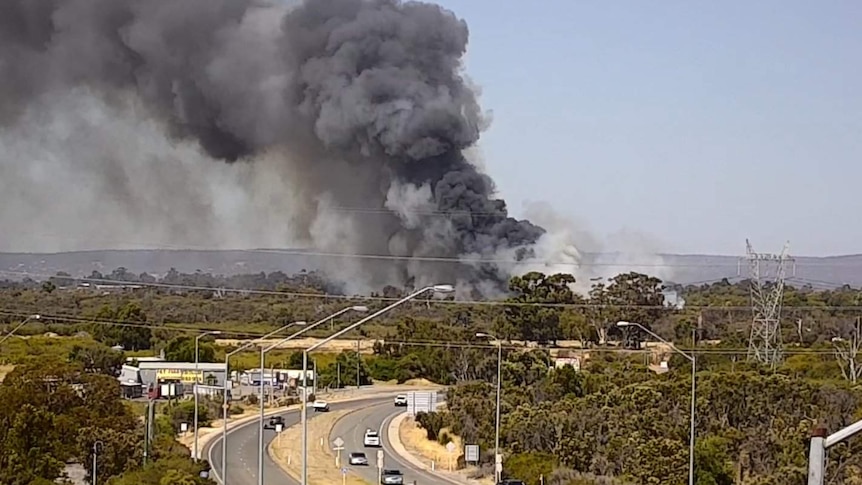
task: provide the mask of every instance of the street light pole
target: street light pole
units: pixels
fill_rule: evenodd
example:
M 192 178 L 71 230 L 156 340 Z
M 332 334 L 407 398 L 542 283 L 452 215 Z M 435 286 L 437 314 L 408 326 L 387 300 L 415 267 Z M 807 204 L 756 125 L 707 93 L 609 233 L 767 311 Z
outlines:
M 30 321 L 33 320 L 41 320 L 41 314 L 34 314 L 28 316 L 25 320 L 15 327 L 10 331 L 0 340 L 0 344 L 1 344 L 11 337 L 15 333 Z
M 364 306 L 352 306 L 340 310 L 310 325 L 306 326 L 298 331 L 266 347 L 261 346 L 260 359 L 260 374 L 261 378 L 260 397 L 259 432 L 258 471 L 258 481 L 259 485 L 264 485 L 264 469 L 263 465 L 264 449 L 264 409 L 263 376 L 265 364 L 265 354 L 271 350 L 307 332 L 324 323 L 333 321 L 337 317 L 347 312 L 352 311 L 362 313 L 367 312 L 368 308 Z M 305 382 L 304 376 L 302 381 Z
M 103 447 L 103 443 L 97 440 L 93 445 L 93 462 L 92 481 L 93 485 L 97 485 L 97 457 L 99 449 Z
M 221 460 L 221 479 L 222 485 L 227 485 L 226 469 L 227 427 L 228 411 L 229 407 L 228 400 L 228 394 L 229 390 L 227 384 L 229 373 L 229 361 L 230 357 L 282 331 L 295 325 L 304 325 L 306 322 L 292 322 L 273 331 L 268 333 L 261 337 L 245 344 L 225 355 L 225 372 L 223 398 L 222 447 Z
M 303 351 L 303 376 L 304 391 L 307 374 L 308 354 L 326 344 L 332 340 L 341 336 L 351 331 L 365 323 L 395 308 L 428 292 L 441 293 L 450 293 L 454 291 L 453 285 L 435 285 L 423 288 L 392 304 L 376 312 L 341 330 Z M 308 449 L 307 436 L 308 432 L 307 419 L 307 398 L 303 392 L 303 402 L 301 408 L 302 434 L 302 470 L 301 485 L 308 485 Z
M 690 414 L 690 435 L 689 458 L 689 485 L 694 485 L 695 429 L 696 378 L 696 359 L 694 355 L 686 353 L 680 350 L 673 344 L 662 338 L 642 325 L 634 322 L 618 321 L 616 326 L 621 328 L 632 327 L 637 328 L 658 340 L 670 346 L 673 350 L 687 359 L 691 362 L 691 394 L 690 399 L 691 403 Z
M 200 383 L 200 379 L 198 379 L 199 367 L 199 342 L 201 338 L 207 335 L 216 335 L 222 333 L 219 331 L 207 331 L 195 337 L 195 384 L 193 388 L 194 392 L 194 417 L 193 430 L 194 434 L 193 459 L 196 463 L 199 459 L 198 436 L 199 411 L 198 409 L 199 403 L 199 391 L 198 384 Z
M 502 342 L 494 335 L 486 333 L 477 333 L 476 337 L 493 339 L 497 343 L 498 351 L 497 375 L 496 392 L 496 407 L 495 430 L 495 484 L 501 480 L 502 470 L 502 458 L 500 454 L 500 438 L 501 404 L 501 394 Z

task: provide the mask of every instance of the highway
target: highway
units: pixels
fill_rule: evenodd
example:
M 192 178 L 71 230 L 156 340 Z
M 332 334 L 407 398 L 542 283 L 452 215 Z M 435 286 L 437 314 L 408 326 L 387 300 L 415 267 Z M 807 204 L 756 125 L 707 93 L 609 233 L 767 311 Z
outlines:
M 407 461 L 402 459 L 394 453 L 388 439 L 388 426 L 391 419 L 400 413 L 407 412 L 405 407 L 395 407 L 392 398 L 385 403 L 373 405 L 349 414 L 337 422 L 330 436 L 330 443 L 339 437 L 345 442 L 342 454 L 342 463 L 348 468 L 349 472 L 373 484 L 379 483 L 376 462 L 377 450 L 382 449 L 384 453 L 384 468 L 392 468 L 401 470 L 404 475 L 404 484 L 409 485 L 414 483 L 421 485 L 449 483 L 447 479 L 416 468 Z M 364 443 L 364 432 L 369 428 L 380 431 L 382 448 L 365 448 Z M 348 455 L 352 452 L 365 452 L 369 462 L 369 466 L 352 466 L 348 464 Z
M 227 454 L 227 485 L 257 485 L 259 426 L 259 420 L 254 420 L 235 428 L 229 428 L 227 436 L 228 449 Z M 264 475 L 265 483 L 275 485 L 298 484 L 275 463 L 265 450 L 264 455 Z M 212 439 L 203 450 L 203 456 L 207 458 L 212 468 L 211 476 L 220 482 L 222 443 L 220 430 L 218 436 Z M 366 406 L 385 403 L 391 407 L 395 393 L 388 397 L 377 397 L 360 400 L 330 404 L 331 411 L 359 408 Z M 286 428 L 300 423 L 300 409 L 294 409 L 277 414 L 284 417 Z M 264 430 L 264 444 L 268 447 L 270 442 L 275 439 L 276 433 L 272 430 Z M 313 419 L 316 413 L 308 412 L 309 419 Z

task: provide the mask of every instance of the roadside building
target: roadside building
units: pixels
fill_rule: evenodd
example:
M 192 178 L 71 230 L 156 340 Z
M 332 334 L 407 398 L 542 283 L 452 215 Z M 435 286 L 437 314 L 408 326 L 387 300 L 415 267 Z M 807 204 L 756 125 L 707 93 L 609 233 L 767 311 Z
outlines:
M 226 379 L 226 368 L 224 363 L 202 363 L 151 361 L 143 362 L 139 361 L 138 366 L 142 386 L 148 393 L 152 393 L 155 389 L 167 389 L 170 396 L 186 394 L 192 394 L 195 382 L 209 386 L 224 387 Z M 166 397 L 163 391 L 161 396 Z
M 118 378 L 120 384 L 122 397 L 126 399 L 136 399 L 142 397 L 143 393 L 143 387 L 141 382 L 139 368 L 128 365 L 123 365 Z
M 295 370 L 293 369 L 275 369 L 277 381 L 284 387 L 294 389 L 302 387 L 302 369 Z M 314 387 L 314 383 L 316 378 L 314 370 L 307 370 L 306 387 Z

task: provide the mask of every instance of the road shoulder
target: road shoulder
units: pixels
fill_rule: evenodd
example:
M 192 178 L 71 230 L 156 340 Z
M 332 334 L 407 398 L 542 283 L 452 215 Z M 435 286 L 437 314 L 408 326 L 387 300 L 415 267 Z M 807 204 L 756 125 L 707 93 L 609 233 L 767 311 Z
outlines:
M 319 394 L 320 398 L 324 398 L 331 403 L 340 403 L 365 400 L 374 398 L 378 396 L 388 396 L 401 389 L 393 386 L 381 386 L 378 388 L 370 387 L 337 391 Z M 221 438 L 223 430 L 222 425 L 222 419 L 213 421 L 213 427 L 199 427 L 199 458 L 207 457 L 208 448 Z M 228 416 L 227 431 L 239 428 L 259 419 L 259 410 L 252 410 L 239 416 Z M 265 417 L 301 410 L 300 404 L 291 405 L 275 408 L 265 409 Z M 192 453 L 193 445 L 193 436 L 187 436 L 182 442 Z
M 445 470 L 449 465 L 445 456 L 447 452 L 441 454 L 436 452 L 434 457 L 425 456 L 415 451 L 415 447 L 411 446 L 404 436 L 405 427 L 415 426 L 415 421 L 405 412 L 397 415 L 390 420 L 387 427 L 387 438 L 392 451 L 400 458 L 417 468 L 439 477 L 449 483 L 453 483 L 477 485 L 493 485 L 493 480 L 488 478 L 478 479 L 472 479 L 467 475 L 474 471 L 470 468 L 453 471 Z M 456 461 L 460 453 L 456 452 L 451 459 Z

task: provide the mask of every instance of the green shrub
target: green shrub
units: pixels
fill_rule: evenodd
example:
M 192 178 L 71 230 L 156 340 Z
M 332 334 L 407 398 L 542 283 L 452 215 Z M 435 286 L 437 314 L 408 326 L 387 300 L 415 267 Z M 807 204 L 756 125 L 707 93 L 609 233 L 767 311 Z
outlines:
M 436 412 L 418 412 L 415 418 L 417 425 L 425 430 L 427 439 L 433 441 L 438 441 L 441 429 L 445 426 L 445 418 L 443 414 Z

